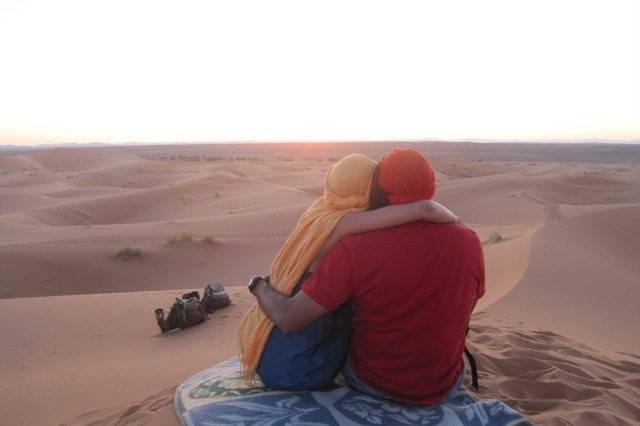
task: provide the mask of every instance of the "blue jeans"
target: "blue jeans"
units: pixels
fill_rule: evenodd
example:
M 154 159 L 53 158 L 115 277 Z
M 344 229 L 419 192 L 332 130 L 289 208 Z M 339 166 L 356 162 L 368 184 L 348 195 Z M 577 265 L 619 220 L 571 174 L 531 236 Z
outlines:
M 348 357 L 344 364 L 342 371 L 343 374 L 350 387 L 358 391 L 378 398 L 392 400 L 399 400 L 393 396 L 370 386 L 357 376 L 351 366 L 351 362 Z M 465 373 L 465 368 L 463 368 L 458 379 L 447 395 L 446 399 L 452 396 L 456 392 L 460 390 L 464 383 Z
M 258 373 L 265 386 L 273 389 L 290 390 L 305 390 L 320 389 L 331 384 L 342 367 L 348 352 L 351 329 L 352 308 L 350 303 L 342 306 L 338 311 L 327 314 L 298 332 L 285 333 L 276 327 L 272 330 L 262 355 L 258 368 Z M 302 284 L 311 274 L 305 273 L 294 289 L 294 294 L 299 290 Z

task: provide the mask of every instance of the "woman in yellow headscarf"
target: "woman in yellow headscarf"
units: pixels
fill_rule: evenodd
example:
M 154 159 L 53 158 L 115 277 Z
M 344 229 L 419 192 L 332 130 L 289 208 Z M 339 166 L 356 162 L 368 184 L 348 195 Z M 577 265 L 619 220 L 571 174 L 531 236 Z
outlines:
M 351 154 L 333 165 L 325 176 L 323 197 L 315 201 L 302 216 L 271 265 L 270 284 L 281 293 L 290 296 L 299 290 L 302 283 L 318 265 L 333 245 L 346 235 L 394 226 L 418 220 L 445 222 L 458 220 L 452 212 L 432 201 L 421 201 L 416 203 L 384 207 L 374 211 L 368 211 L 372 179 L 376 165 L 375 161 L 364 155 Z M 266 387 L 282 389 L 315 389 L 330 383 L 338 372 L 347 353 L 350 334 L 351 306 L 346 305 L 334 313 L 330 313 L 300 331 L 286 334 L 277 328 L 264 314 L 258 304 L 254 304 L 242 319 L 238 334 L 241 352 L 241 360 L 245 379 L 251 381 L 257 371 Z

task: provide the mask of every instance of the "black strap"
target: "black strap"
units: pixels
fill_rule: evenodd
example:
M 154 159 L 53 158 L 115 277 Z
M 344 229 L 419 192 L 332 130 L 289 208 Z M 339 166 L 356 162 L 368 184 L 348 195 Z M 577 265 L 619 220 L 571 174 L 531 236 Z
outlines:
M 470 350 L 465 346 L 464 352 L 467 357 L 469 364 L 471 368 L 472 378 L 472 385 L 475 390 L 479 392 L 478 372 L 476 363 L 475 358 Z M 469 331 L 469 327 L 467 327 L 465 335 L 468 335 Z
M 472 380 L 472 387 L 477 391 L 479 391 L 478 374 L 477 365 L 474 357 L 470 350 L 465 346 L 464 352 L 467 357 L 469 364 L 471 368 Z

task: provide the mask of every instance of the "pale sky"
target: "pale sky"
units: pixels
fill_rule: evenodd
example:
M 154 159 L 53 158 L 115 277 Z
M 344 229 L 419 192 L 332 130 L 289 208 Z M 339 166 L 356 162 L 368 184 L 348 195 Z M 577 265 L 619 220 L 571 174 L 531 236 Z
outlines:
M 0 0 L 0 144 L 31 144 L 76 142 L 281 140 L 440 139 L 487 138 L 527 140 L 597 138 L 640 139 L 640 1 L 389 1 L 180 1 Z

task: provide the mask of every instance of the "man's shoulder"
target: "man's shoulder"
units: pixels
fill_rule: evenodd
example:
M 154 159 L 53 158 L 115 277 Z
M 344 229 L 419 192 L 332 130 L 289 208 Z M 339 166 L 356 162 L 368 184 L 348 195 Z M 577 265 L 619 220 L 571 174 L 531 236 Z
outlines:
M 474 240 L 479 240 L 479 239 L 475 231 L 470 228 L 463 223 L 457 222 L 459 223 L 452 223 L 442 224 L 443 228 L 452 233 L 458 236 L 463 239 Z
M 446 236 L 445 240 L 453 242 L 470 244 L 479 243 L 479 239 L 476 233 L 470 228 L 462 223 L 443 223 L 439 224 L 420 221 L 393 227 L 343 237 L 341 243 L 348 249 L 352 249 L 361 246 L 369 246 L 381 241 L 399 238 L 405 239 L 410 238 L 415 238 L 424 239 L 435 238 L 442 242 L 442 236 Z

